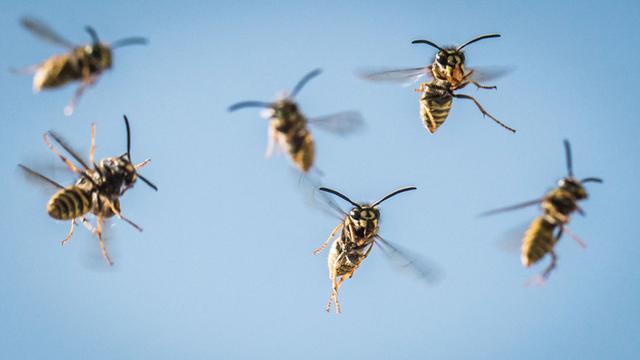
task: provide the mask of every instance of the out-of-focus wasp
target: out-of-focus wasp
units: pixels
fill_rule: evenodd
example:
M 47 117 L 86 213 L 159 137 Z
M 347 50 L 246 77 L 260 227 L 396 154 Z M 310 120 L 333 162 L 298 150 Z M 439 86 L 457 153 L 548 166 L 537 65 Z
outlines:
M 41 63 L 15 72 L 34 74 L 33 83 L 33 89 L 36 93 L 42 90 L 60 87 L 72 81 L 81 81 L 80 85 L 69 104 L 64 109 L 65 115 L 70 116 L 73 112 L 79 100 L 86 88 L 96 83 L 101 74 L 112 67 L 112 50 L 121 47 L 131 45 L 143 45 L 148 43 L 147 39 L 140 37 L 131 37 L 118 40 L 111 44 L 107 44 L 100 41 L 96 32 L 92 27 L 86 25 L 85 29 L 89 34 L 92 40 L 91 44 L 78 46 L 65 39 L 52 30 L 49 26 L 37 20 L 30 18 L 23 18 L 20 23 L 34 35 L 48 42 L 67 48 L 68 52 L 64 54 L 55 55 Z
M 30 175 L 45 181 L 59 189 L 48 201 L 47 209 L 48 215 L 57 220 L 71 221 L 71 229 L 61 244 L 66 245 L 74 232 L 77 218 L 98 236 L 102 254 L 109 265 L 113 264 L 108 254 L 102 235 L 103 220 L 115 216 L 125 221 L 141 232 L 142 228 L 123 216 L 120 209 L 120 197 L 140 179 L 152 188 L 157 191 L 157 187 L 141 175 L 137 171 L 148 163 L 150 158 L 136 165 L 132 163 L 130 151 L 131 147 L 131 141 L 129 121 L 125 115 L 124 119 L 127 133 L 127 152 L 118 157 L 109 157 L 101 160 L 97 165 L 94 160 L 95 152 L 95 123 L 91 129 L 91 144 L 88 164 L 57 134 L 51 130 L 43 135 L 45 143 L 67 166 L 71 171 L 79 175 L 78 180 L 72 185 L 66 187 L 47 177 L 21 164 L 18 166 Z M 61 147 L 80 165 L 79 167 L 59 152 L 51 143 L 50 138 Z M 97 219 L 96 227 L 91 226 L 85 216 L 90 213 L 94 214 Z M 92 169 L 89 164 L 93 165 Z
M 444 123 L 452 106 L 453 98 L 467 99 L 473 101 L 483 115 L 488 117 L 509 131 L 516 132 L 513 128 L 506 125 L 487 112 L 475 98 L 469 95 L 454 93 L 470 84 L 483 89 L 496 89 L 495 86 L 482 86 L 478 81 L 489 80 L 501 75 L 502 71 L 478 71 L 465 69 L 465 56 L 463 50 L 466 46 L 483 39 L 500 37 L 500 34 L 489 34 L 477 37 L 457 47 L 441 47 L 429 40 L 414 40 L 411 44 L 427 44 L 439 50 L 432 64 L 425 67 L 370 72 L 362 74 L 363 79 L 377 81 L 388 81 L 411 82 L 416 81 L 425 75 L 429 78 L 415 90 L 422 94 L 420 100 L 420 112 L 423 123 L 428 132 L 432 134 Z
M 326 306 L 326 311 L 330 312 L 331 304 L 335 301 L 337 314 L 341 312 L 340 304 L 338 298 L 338 292 L 340 287 L 346 279 L 351 278 L 356 270 L 369 254 L 376 243 L 386 255 L 402 262 L 401 266 L 413 270 L 421 277 L 430 281 L 434 280 L 434 271 L 416 258 L 402 251 L 397 247 L 381 237 L 379 233 L 380 212 L 378 206 L 386 200 L 398 194 L 408 191 L 417 190 L 415 186 L 401 188 L 392 192 L 374 203 L 356 203 L 338 191 L 323 187 L 319 188 L 320 191 L 333 194 L 350 203 L 353 207 L 348 214 L 343 211 L 328 198 L 327 201 L 335 211 L 339 211 L 343 217 L 341 221 L 333 230 L 325 242 L 313 252 L 318 255 L 340 231 L 339 235 L 332 243 L 328 258 L 329 276 L 332 282 L 332 291 Z
M 361 116 L 358 112 L 348 111 L 317 118 L 307 119 L 300 110 L 294 98 L 309 81 L 321 73 L 321 69 L 315 69 L 303 77 L 295 86 L 289 95 L 285 94 L 275 101 L 271 103 L 259 101 L 245 101 L 234 104 L 227 109 L 231 112 L 239 109 L 252 107 L 265 108 L 261 115 L 270 120 L 268 135 L 268 144 L 265 157 L 270 157 L 276 143 L 288 154 L 297 168 L 306 174 L 312 168 L 315 158 L 315 147 L 313 138 L 307 125 L 311 124 L 328 131 L 340 134 L 350 133 L 360 128 L 364 124 Z
M 558 181 L 558 186 L 546 194 L 543 198 L 530 201 L 503 208 L 492 210 L 480 215 L 485 216 L 519 209 L 538 204 L 542 207 L 542 214 L 534 219 L 524 236 L 521 248 L 521 262 L 527 268 L 539 261 L 548 253 L 551 257 L 551 262 L 541 275 L 532 280 L 541 284 L 545 281 L 556 266 L 557 258 L 554 247 L 564 233 L 567 233 L 583 247 L 587 246 L 580 239 L 568 231 L 567 226 L 571 214 L 576 211 L 584 216 L 584 211 L 579 207 L 578 202 L 589 197 L 583 184 L 593 182 L 602 184 L 601 178 L 591 177 L 579 180 L 574 177 L 570 144 L 568 140 L 564 140 L 568 176 Z

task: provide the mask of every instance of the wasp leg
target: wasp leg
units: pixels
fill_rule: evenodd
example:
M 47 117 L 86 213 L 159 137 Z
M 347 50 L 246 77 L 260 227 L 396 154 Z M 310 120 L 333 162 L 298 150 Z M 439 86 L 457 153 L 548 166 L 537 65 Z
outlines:
M 82 223 L 88 231 L 89 231 L 93 234 L 97 233 L 95 227 L 84 217 L 82 217 L 80 218 Z
M 479 84 L 477 81 L 473 80 L 468 80 L 468 82 L 474 85 L 479 89 L 497 89 L 497 86 L 487 86 Z
M 69 104 L 64 108 L 64 115 L 66 116 L 70 116 L 72 115 L 79 100 L 88 86 L 90 85 L 86 83 L 82 83 L 77 89 Z
M 109 200 L 104 200 L 109 208 L 119 219 L 124 221 L 126 222 L 135 228 L 142 233 L 143 229 L 142 228 L 133 222 L 122 215 L 121 212 L 116 209 L 113 203 Z
M 109 266 L 110 266 L 114 265 L 109 255 L 104 241 L 102 237 L 103 216 L 101 214 L 97 216 L 97 228 L 96 230 L 99 241 L 101 252 L 103 256 L 107 262 Z
M 335 269 L 331 269 L 331 275 L 330 275 L 332 282 L 332 290 L 329 298 L 325 308 L 326 312 L 330 312 L 331 308 L 331 305 L 334 299 L 336 300 L 336 307 L 338 307 L 337 296 L 337 289 L 336 291 L 337 285 L 337 280 L 336 282 L 337 275 Z
M 557 262 L 557 255 L 554 253 L 556 252 L 552 250 L 550 253 L 551 257 L 551 261 L 549 265 L 542 274 L 545 279 L 549 279 L 548 278 L 551 272 L 555 269 Z
M 423 93 L 425 90 L 425 88 L 429 87 L 428 83 L 421 83 L 419 87 L 420 88 L 415 89 L 415 92 L 419 93 Z
M 268 141 L 267 148 L 265 152 L 265 156 L 267 159 L 271 157 L 273 153 L 274 147 L 276 142 L 278 142 L 275 126 L 273 122 L 270 122 L 268 132 Z
M 69 104 L 64 108 L 64 112 L 65 116 L 71 116 L 73 113 L 80 99 L 84 93 L 87 88 L 95 84 L 98 78 L 89 76 L 83 76 L 84 78 L 83 82 L 77 89 Z
M 353 275 L 358 266 L 356 266 L 350 271 L 342 276 L 341 276 L 340 280 L 336 283 L 334 277 L 333 291 L 332 295 L 336 305 L 336 313 L 339 314 L 341 313 L 341 306 L 338 299 L 338 293 L 339 289 L 342 285 L 345 280 L 351 278 Z M 326 310 L 329 311 L 329 308 Z
M 314 255 L 317 255 L 323 251 L 331 240 L 336 234 L 343 225 L 343 223 L 339 223 L 333 230 L 325 242 L 323 242 L 321 246 L 315 249 L 313 252 Z
M 45 143 L 49 148 L 55 154 L 67 165 L 72 172 L 77 173 L 82 173 L 72 162 L 60 153 L 57 150 L 50 142 L 47 133 L 45 133 L 43 137 Z
M 71 227 L 69 232 L 65 239 L 61 241 L 61 246 L 64 246 L 70 239 L 73 234 L 75 229 L 76 221 L 74 218 L 71 222 Z
M 546 281 L 549 277 L 552 271 L 556 268 L 557 262 L 557 256 L 554 250 L 551 250 L 549 253 L 551 257 L 551 262 L 544 271 L 540 274 L 535 276 L 528 281 L 526 285 L 528 286 L 533 285 L 543 286 Z
M 91 141 L 89 157 L 89 162 L 92 164 L 94 164 L 95 154 L 95 132 L 96 128 L 95 123 L 92 123 L 91 128 Z
M 470 70 L 463 78 L 461 83 L 462 84 L 457 87 L 454 90 L 462 89 L 470 83 L 475 85 L 478 89 L 482 88 L 483 89 L 497 89 L 497 86 L 485 86 L 480 84 L 476 81 L 471 79 L 472 74 L 473 76 L 474 70 Z
M 146 159 L 142 162 L 134 166 L 136 170 L 140 169 L 148 164 L 151 160 L 149 157 L 148 159 Z
M 514 133 L 516 132 L 516 130 L 504 124 L 494 117 L 484 109 L 481 105 L 474 97 L 464 94 L 452 94 L 452 96 L 458 98 L 467 99 L 473 101 L 480 111 L 484 116 L 487 116 L 504 128 Z
M 570 231 L 565 227 L 562 229 L 582 248 L 585 249 L 587 248 L 587 245 L 585 241 L 584 241 L 579 237 Z

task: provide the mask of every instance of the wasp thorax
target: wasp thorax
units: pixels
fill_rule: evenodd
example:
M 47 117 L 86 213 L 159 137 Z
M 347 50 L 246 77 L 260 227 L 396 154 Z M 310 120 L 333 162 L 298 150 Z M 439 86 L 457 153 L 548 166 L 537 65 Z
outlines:
M 365 206 L 358 208 L 354 208 L 350 211 L 349 216 L 355 225 L 357 230 L 364 230 L 364 232 L 369 233 L 377 229 L 379 221 L 380 214 L 378 209 Z
M 107 187 L 106 192 L 112 192 L 116 194 L 121 194 L 133 185 L 137 179 L 136 169 L 131 162 L 126 159 L 126 155 L 119 157 L 106 158 L 101 161 L 99 166 L 101 175 L 104 177 L 103 182 L 103 186 Z
M 587 199 L 588 195 L 584 186 L 577 180 L 569 177 L 559 180 L 559 187 L 564 190 L 569 192 L 574 196 L 576 200 Z
M 88 45 L 84 46 L 84 51 L 90 58 L 93 66 L 95 66 L 99 70 L 103 70 L 111 68 L 112 64 L 112 58 L 111 49 L 107 46 L 101 43 L 97 44 Z

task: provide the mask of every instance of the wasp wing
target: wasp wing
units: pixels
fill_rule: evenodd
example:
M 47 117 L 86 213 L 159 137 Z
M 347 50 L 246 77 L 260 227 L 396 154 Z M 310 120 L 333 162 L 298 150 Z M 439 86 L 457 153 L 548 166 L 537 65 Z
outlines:
M 391 243 L 378 235 L 376 235 L 375 243 L 380 247 L 389 260 L 401 270 L 407 270 L 416 275 L 419 279 L 431 284 L 435 283 L 442 277 L 441 272 L 432 262 L 418 255 L 412 253 L 406 250 L 402 249 L 397 245 Z
M 364 120 L 361 114 L 356 111 L 346 111 L 325 116 L 308 119 L 308 123 L 322 130 L 339 135 L 349 135 L 363 129 L 364 125 Z
M 64 186 L 42 174 L 22 164 L 18 164 L 18 167 L 23 170 L 23 173 L 29 181 L 36 181 L 40 183 L 45 183 L 48 185 L 52 186 L 57 189 L 63 189 Z
M 471 79 L 478 82 L 490 81 L 505 76 L 515 70 L 511 67 L 491 66 L 479 66 L 477 67 L 472 67 L 468 68 L 474 73 L 471 75 Z
M 21 24 L 29 31 L 36 36 L 45 41 L 65 47 L 71 49 L 75 47 L 75 45 L 61 36 L 59 35 L 43 22 L 30 17 L 26 17 L 21 19 Z
M 46 133 L 56 142 L 70 155 L 86 170 L 88 170 L 91 168 L 87 164 L 78 153 L 78 152 L 73 149 L 60 135 L 50 130 Z
M 480 214 L 477 216 L 481 217 L 493 215 L 500 213 L 507 212 L 520 209 L 539 204 L 542 202 L 543 198 L 539 198 L 539 199 L 532 200 L 505 207 L 491 210 Z
M 366 80 L 381 82 L 387 82 L 398 83 L 408 85 L 417 81 L 421 78 L 426 76 L 431 77 L 431 65 L 425 67 L 394 69 L 384 69 L 364 71 L 360 71 L 358 74 L 359 77 Z

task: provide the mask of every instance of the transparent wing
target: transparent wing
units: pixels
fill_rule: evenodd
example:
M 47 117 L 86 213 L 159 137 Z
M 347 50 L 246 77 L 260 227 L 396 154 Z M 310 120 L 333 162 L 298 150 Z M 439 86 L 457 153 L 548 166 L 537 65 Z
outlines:
M 367 70 L 358 72 L 358 76 L 366 80 L 382 82 L 388 82 L 404 84 L 411 84 L 426 76 L 430 78 L 431 76 L 431 65 L 424 67 L 397 69 L 389 69 Z
M 478 82 L 490 81 L 505 76 L 510 73 L 515 69 L 511 67 L 489 66 L 480 66 L 476 67 L 471 67 L 467 69 L 474 72 L 471 76 L 471 79 Z
M 21 24 L 29 31 L 36 36 L 45 41 L 65 47 L 70 49 L 74 48 L 74 44 L 59 35 L 43 22 L 40 21 L 33 18 L 26 17 L 21 19 Z
M 488 216 L 497 214 L 511 211 L 520 209 L 539 204 L 542 202 L 543 198 L 539 198 L 537 199 L 528 201 L 509 206 L 501 208 L 495 209 L 482 213 L 477 216 L 481 217 Z
M 355 111 L 346 111 L 325 116 L 308 119 L 308 123 L 322 130 L 339 135 L 348 135 L 356 132 L 364 128 L 364 120 L 361 114 Z
M 519 254 L 521 250 L 522 242 L 525 234 L 527 230 L 531 224 L 531 220 L 527 220 L 520 223 L 516 226 L 514 226 L 505 231 L 496 239 L 494 241 L 495 246 L 502 251 L 512 254 Z
M 64 188 L 64 186 L 42 174 L 25 166 L 26 165 L 18 164 L 18 166 L 22 171 L 22 173 L 28 181 L 32 182 L 36 182 L 39 184 L 46 184 L 47 186 L 55 188 L 56 190 Z
M 76 151 L 58 134 L 52 131 L 48 131 L 47 134 L 57 143 L 70 155 L 86 170 L 90 169 L 90 167 L 82 158 L 77 151 Z
M 431 284 L 438 282 L 442 276 L 442 273 L 434 263 L 416 254 L 400 248 L 398 245 L 392 244 L 388 241 L 377 235 L 375 243 L 381 248 L 383 252 L 392 263 L 401 270 L 409 271 L 415 275 L 421 280 Z

